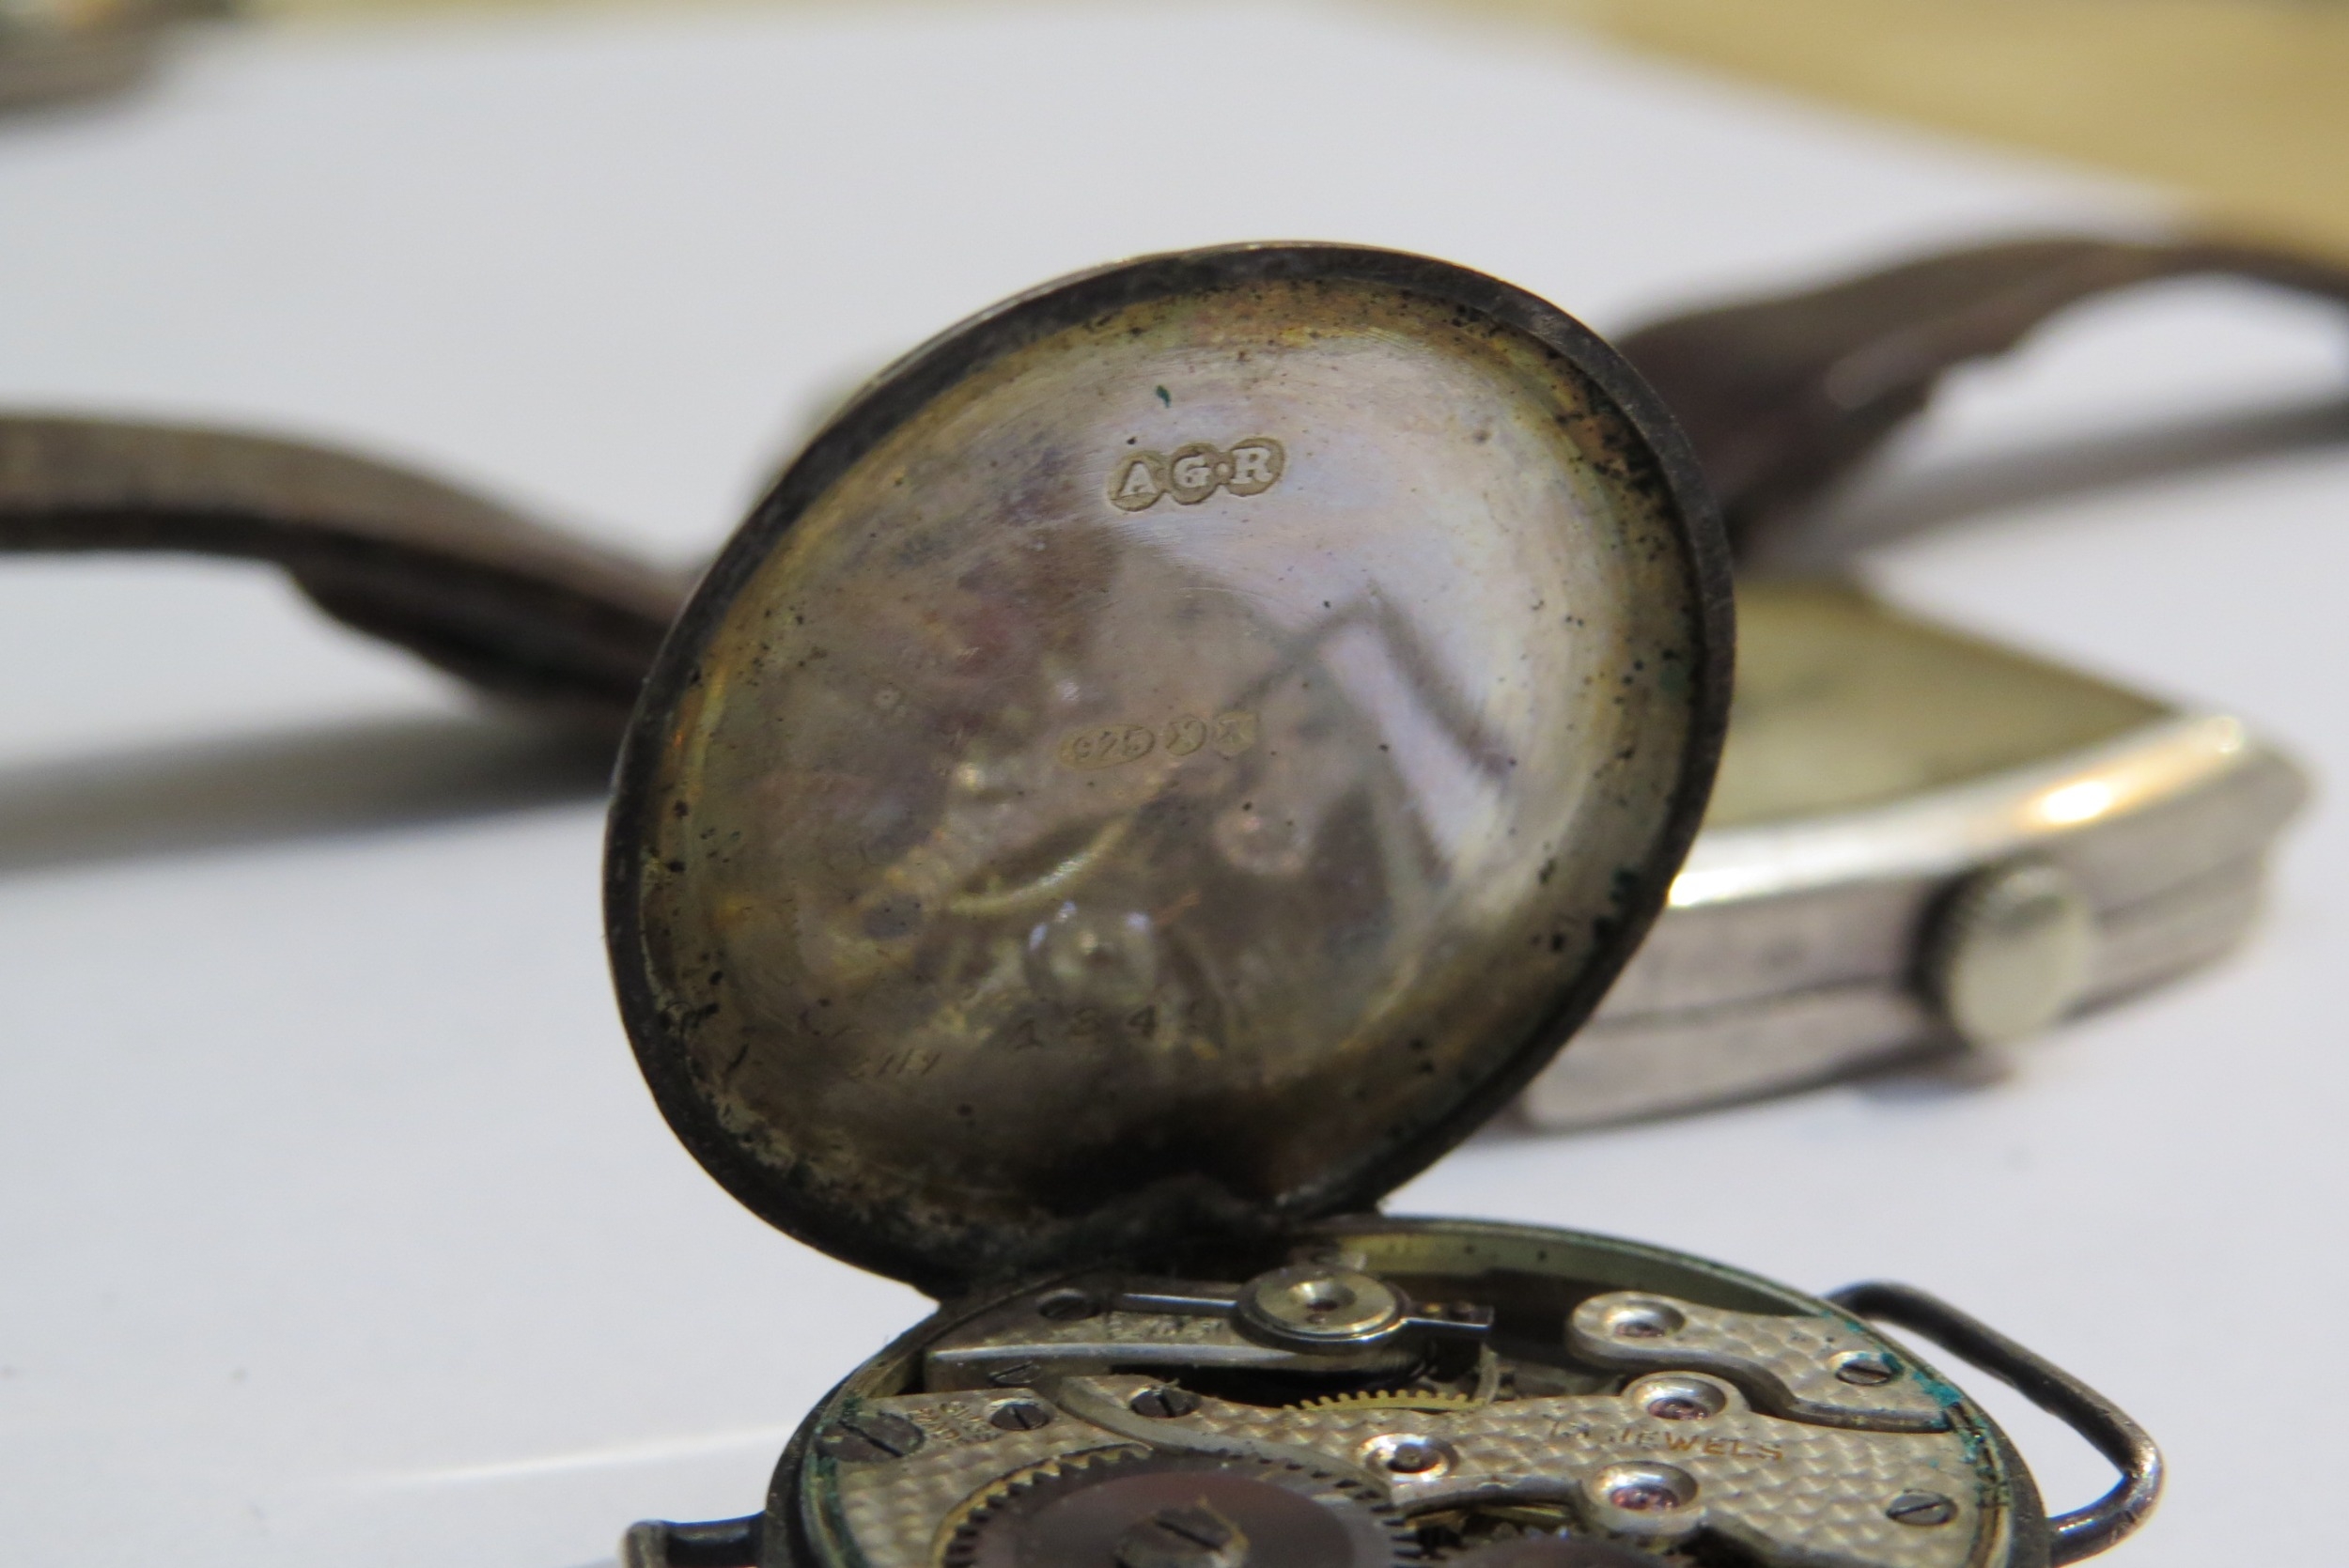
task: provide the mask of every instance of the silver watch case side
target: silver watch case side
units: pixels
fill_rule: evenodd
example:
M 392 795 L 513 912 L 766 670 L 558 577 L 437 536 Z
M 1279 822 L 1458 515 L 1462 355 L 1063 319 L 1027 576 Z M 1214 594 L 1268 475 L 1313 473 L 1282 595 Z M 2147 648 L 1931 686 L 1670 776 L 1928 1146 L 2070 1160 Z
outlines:
M 1946 652 L 2009 683 L 1982 715 L 2003 730 L 2073 731 L 2060 746 L 1869 800 L 1789 811 L 1787 798 L 1736 810 L 1749 753 L 1776 747 L 1741 689 L 1714 810 L 1676 880 L 1665 913 L 1577 1043 L 1532 1083 L 1518 1106 L 1532 1125 L 1555 1131 L 1597 1126 L 1799 1089 L 1935 1051 L 2001 1048 L 2062 1020 L 2164 984 L 2223 955 L 2248 933 L 2260 908 L 2269 848 L 2309 791 L 2302 770 L 2229 714 L 2181 709 L 1900 616 L 1846 590 L 1827 590 L 1829 611 L 1877 640 Z M 1764 685 L 1781 618 L 1823 592 L 1741 585 L 1742 664 Z M 1802 766 L 1831 774 L 1839 762 L 1923 771 L 1919 759 L 1881 755 L 1900 728 L 1879 704 L 1812 720 L 1845 726 L 1872 758 L 1827 745 Z M 1966 695 L 1921 680 L 1905 705 L 1928 712 Z M 2050 709 L 2090 707 L 2087 723 Z

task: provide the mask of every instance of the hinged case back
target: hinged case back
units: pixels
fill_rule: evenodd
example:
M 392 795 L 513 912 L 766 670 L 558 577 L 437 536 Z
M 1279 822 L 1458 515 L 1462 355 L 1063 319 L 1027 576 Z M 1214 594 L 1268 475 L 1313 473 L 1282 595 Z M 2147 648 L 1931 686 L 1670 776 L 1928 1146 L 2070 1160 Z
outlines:
M 694 1156 L 754 1212 L 816 1247 L 936 1291 L 1221 1232 L 1261 1231 L 1372 1204 L 1502 1106 L 1592 1010 L 1657 909 L 1701 815 L 1726 719 L 1732 624 L 1722 546 L 1671 423 L 1610 349 L 1548 303 L 1476 272 L 1393 252 L 1280 243 L 1152 257 L 1054 284 L 972 320 L 899 363 L 832 421 L 726 548 L 661 652 L 623 756 L 606 865 L 612 953 L 628 1026 L 659 1104 Z

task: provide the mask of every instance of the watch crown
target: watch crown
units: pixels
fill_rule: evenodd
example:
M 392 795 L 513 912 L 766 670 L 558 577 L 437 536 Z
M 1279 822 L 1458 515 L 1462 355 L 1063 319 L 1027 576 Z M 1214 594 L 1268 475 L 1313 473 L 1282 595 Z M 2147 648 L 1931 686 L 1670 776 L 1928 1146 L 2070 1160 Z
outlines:
M 2061 866 L 2029 860 L 1988 869 L 1962 882 L 1936 916 L 1924 945 L 1924 991 L 1949 1027 L 1970 1046 L 1995 1046 L 2021 1038 L 2055 1023 L 2082 999 L 2092 974 L 2098 940 L 2095 913 L 2073 878 Z

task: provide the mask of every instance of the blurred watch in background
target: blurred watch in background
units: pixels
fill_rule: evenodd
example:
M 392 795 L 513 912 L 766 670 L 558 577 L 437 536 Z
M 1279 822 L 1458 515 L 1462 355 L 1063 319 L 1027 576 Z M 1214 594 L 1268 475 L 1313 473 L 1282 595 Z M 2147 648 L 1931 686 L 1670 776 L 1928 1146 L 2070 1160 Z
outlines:
M 1582 1035 L 1529 1087 L 1521 1107 L 1535 1125 L 1562 1128 L 1629 1119 L 1784 1090 L 1934 1047 L 2002 1047 L 2079 1011 L 2159 983 L 2227 951 L 2247 932 L 2257 910 L 2269 845 L 2306 793 L 2300 771 L 2228 714 L 2187 711 L 1906 615 L 1842 582 L 1763 580 L 1740 583 L 1737 691 L 1720 775 L 1700 839 L 1674 883 L 1667 910 Z
M 1739 564 L 1739 671 L 1730 735 L 1706 824 L 1657 924 L 1579 1040 L 1530 1086 L 1521 1107 L 1535 1125 L 1560 1128 L 1619 1121 L 1781 1091 L 1934 1049 L 1995 1048 L 2190 970 L 2240 941 L 2257 914 L 2269 846 L 2308 790 L 2300 769 L 2227 713 L 2190 711 L 1906 615 L 1832 574 L 1871 539 L 1833 533 L 1823 504 L 1930 402 L 1952 370 L 2010 349 L 2071 305 L 2139 285 L 2194 275 L 2232 276 L 2349 304 L 2349 272 L 2295 253 L 2209 239 L 2156 243 L 2064 236 L 1940 253 L 1808 290 L 1681 314 L 1625 335 L 1620 346 L 1679 416 L 1719 498 Z

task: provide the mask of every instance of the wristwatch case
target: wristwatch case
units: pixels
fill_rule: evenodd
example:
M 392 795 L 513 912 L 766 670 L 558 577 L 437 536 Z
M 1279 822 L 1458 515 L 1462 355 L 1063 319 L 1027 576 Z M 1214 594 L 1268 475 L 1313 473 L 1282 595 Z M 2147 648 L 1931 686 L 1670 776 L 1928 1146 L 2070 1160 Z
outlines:
M 1704 825 L 1656 928 L 1575 1045 L 1528 1087 L 1521 1108 L 1533 1125 L 1563 1129 L 1672 1112 L 1817 1081 L 1937 1049 L 1998 1047 L 2190 970 L 2233 947 L 2257 918 L 2270 845 L 2307 795 L 2299 768 L 2228 714 L 2186 711 L 1896 613 L 1848 584 L 1762 579 L 1740 583 L 1739 684 L 1720 774 Z

